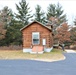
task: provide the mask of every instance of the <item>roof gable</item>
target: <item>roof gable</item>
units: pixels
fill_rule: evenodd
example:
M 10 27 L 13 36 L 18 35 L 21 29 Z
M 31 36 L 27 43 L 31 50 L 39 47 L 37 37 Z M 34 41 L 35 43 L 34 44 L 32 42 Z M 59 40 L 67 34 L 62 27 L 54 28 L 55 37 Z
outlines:
M 20 29 L 21 31 L 28 27 L 29 26 L 34 23 L 37 23 L 49 30 L 51 31 L 52 30 L 43 24 L 37 21 L 33 21 L 33 22 L 27 25 Z

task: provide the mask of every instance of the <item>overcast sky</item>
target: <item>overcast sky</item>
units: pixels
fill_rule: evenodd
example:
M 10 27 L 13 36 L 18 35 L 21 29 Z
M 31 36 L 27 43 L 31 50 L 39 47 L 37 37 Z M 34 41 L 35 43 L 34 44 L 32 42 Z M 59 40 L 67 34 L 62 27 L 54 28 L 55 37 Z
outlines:
M 65 14 L 67 14 L 68 23 L 71 24 L 72 24 L 76 16 L 76 0 L 26 0 L 27 2 L 28 4 L 29 2 L 29 6 L 33 12 L 35 7 L 38 3 L 42 8 L 45 12 L 46 12 L 48 5 L 52 3 L 53 4 L 57 4 L 59 2 L 62 6 Z M 0 10 L 5 6 L 7 6 L 13 10 L 15 12 L 16 12 L 16 8 L 15 4 L 17 4 L 22 0 L 0 0 Z

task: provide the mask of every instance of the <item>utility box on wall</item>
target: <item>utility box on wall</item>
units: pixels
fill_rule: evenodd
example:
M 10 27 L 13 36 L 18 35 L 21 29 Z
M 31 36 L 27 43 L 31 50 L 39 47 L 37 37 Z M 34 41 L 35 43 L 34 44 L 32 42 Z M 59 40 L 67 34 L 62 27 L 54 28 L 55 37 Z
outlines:
M 42 41 L 42 45 L 45 46 L 46 44 L 46 39 L 43 39 Z

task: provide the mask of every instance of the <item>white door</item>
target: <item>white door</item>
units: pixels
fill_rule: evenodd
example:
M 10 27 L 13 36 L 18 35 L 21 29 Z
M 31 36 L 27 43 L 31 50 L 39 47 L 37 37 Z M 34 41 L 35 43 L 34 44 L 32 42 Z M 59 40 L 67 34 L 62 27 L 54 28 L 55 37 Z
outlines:
M 46 39 L 43 39 L 42 42 L 43 45 L 46 45 Z

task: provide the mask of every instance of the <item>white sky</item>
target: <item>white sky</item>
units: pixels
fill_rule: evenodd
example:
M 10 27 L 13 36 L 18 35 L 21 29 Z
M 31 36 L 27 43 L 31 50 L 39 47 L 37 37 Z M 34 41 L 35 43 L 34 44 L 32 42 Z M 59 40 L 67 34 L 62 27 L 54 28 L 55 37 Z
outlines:
M 57 4 L 59 2 L 62 6 L 65 14 L 67 14 L 68 23 L 71 24 L 72 24 L 74 20 L 76 17 L 76 0 L 26 0 L 27 2 L 28 4 L 29 2 L 29 6 L 34 13 L 35 7 L 38 3 L 46 13 L 48 5 L 52 3 L 53 4 Z M 16 12 L 16 8 L 15 3 L 17 4 L 20 3 L 18 2 L 22 0 L 1 0 L 0 0 L 0 10 L 5 6 L 7 6 L 13 10 L 15 12 Z

